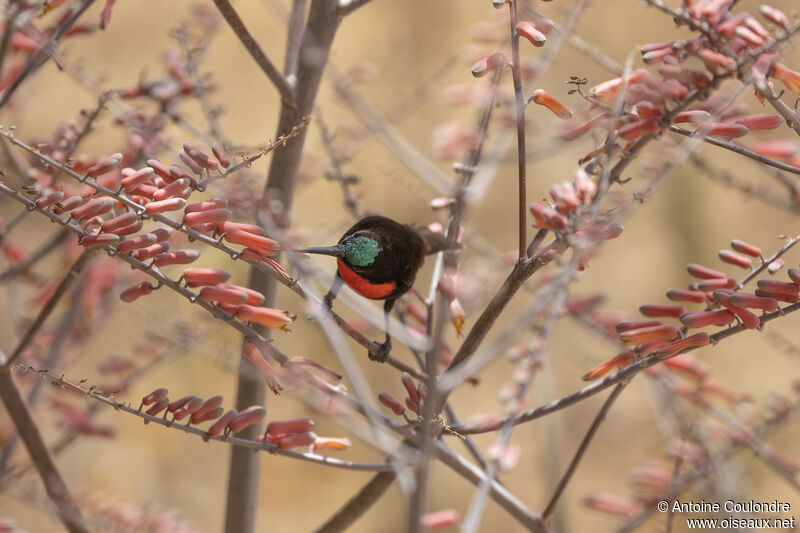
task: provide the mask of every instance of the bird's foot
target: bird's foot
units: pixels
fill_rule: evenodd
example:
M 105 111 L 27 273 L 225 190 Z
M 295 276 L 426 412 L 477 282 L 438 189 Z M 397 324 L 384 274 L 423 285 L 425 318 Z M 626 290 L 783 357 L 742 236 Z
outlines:
M 331 310 L 332 308 L 333 301 L 333 297 L 329 294 L 327 294 L 323 299 L 323 303 L 328 310 Z
M 379 343 L 375 341 L 372 342 L 377 348 L 376 352 L 369 351 L 368 354 L 370 360 L 382 363 L 386 361 L 390 353 L 391 349 L 391 340 L 388 340 L 383 343 Z

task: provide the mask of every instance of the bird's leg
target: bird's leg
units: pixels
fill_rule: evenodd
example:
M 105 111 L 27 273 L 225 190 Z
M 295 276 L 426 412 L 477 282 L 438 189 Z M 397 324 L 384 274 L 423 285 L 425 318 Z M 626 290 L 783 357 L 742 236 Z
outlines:
M 332 308 L 332 304 L 337 295 L 339 290 L 343 284 L 343 280 L 337 271 L 335 276 L 331 287 L 328 292 L 323 299 L 323 302 L 329 310 Z
M 379 362 L 385 362 L 389 355 L 391 348 L 390 325 L 390 313 L 396 300 L 397 299 L 390 299 L 385 302 L 384 307 L 385 329 L 386 337 L 384 342 L 380 344 L 374 341 L 378 348 L 377 353 L 373 354 L 369 351 L 369 359 Z

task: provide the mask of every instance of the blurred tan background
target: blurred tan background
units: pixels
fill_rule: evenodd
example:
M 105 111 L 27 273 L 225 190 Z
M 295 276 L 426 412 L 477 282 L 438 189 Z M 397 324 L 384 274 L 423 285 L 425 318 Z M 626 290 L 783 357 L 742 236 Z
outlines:
M 798 234 L 798 218 L 705 179 L 690 165 L 674 169 L 658 189 L 625 224 L 623 237 L 607 243 L 573 288 L 572 294 L 603 292 L 608 298 L 603 308 L 636 317 L 639 304 L 664 302 L 664 291 L 688 283 L 684 266 L 691 261 L 719 268 L 716 253 L 736 237 L 754 243 L 768 253 L 782 246 L 778 234 Z M 406 2 L 375 0 L 342 22 L 330 59 L 342 73 L 368 62 L 376 68 L 374 79 L 357 86 L 368 102 L 387 112 L 455 55 L 461 54 L 419 105 L 395 126 L 425 155 L 432 158 L 432 133 L 438 125 L 456 119 L 475 121 L 474 108 L 447 105 L 440 89 L 455 83 L 475 83 L 463 48 L 473 42 L 473 24 L 497 17 L 489 1 Z M 229 446 L 142 424 L 136 419 L 102 408 L 97 419 L 116 428 L 115 439 L 84 439 L 57 458 L 70 486 L 138 505 L 172 508 L 203 532 L 219 531 L 223 522 Z M 235 396 L 235 377 L 228 367 L 237 363 L 239 341 L 163 291 L 131 305 L 118 305 L 103 322 L 102 331 L 72 355 L 73 363 L 57 370 L 76 380 L 100 381 L 96 366 L 115 354 L 127 356 L 145 331 L 181 317 L 193 320 L 210 333 L 207 339 L 137 380 L 127 397 L 133 402 L 156 387 L 169 387 L 171 396 L 223 394 L 228 407 Z M 613 531 L 617 519 L 584 508 L 581 499 L 597 491 L 631 495 L 631 471 L 651 459 L 666 459 L 658 426 L 659 410 L 647 379 L 640 377 L 628 387 L 599 432 L 560 503 L 559 531 Z M 190 3 L 147 0 L 118 1 L 108 31 L 66 42 L 62 53 L 107 88 L 134 84 L 141 74 L 160 75 L 164 50 L 177 47 L 168 31 L 187 17 Z M 368 474 L 323 468 L 266 454 L 262 455 L 259 531 L 307 531 L 320 524 L 368 480 Z M 214 37 L 201 71 L 212 73 L 218 87 L 210 99 L 226 108 L 221 121 L 227 136 L 245 146 L 258 146 L 274 136 L 278 107 L 277 93 L 224 23 Z M 515 430 L 512 442 L 523 447 L 518 466 L 500 479 L 530 507 L 540 512 L 601 403 L 605 394 Z M 771 391 L 786 394 L 800 374 L 800 359 L 770 341 L 771 330 L 800 343 L 795 315 L 698 353 L 716 376 L 763 408 Z M 354 188 L 362 205 L 402 221 L 445 221 L 427 207 L 436 194 L 374 138 L 344 168 L 363 177 Z M 638 1 L 607 0 L 592 3 L 581 18 L 575 32 L 621 64 L 632 53 L 639 67 L 639 45 L 676 38 L 672 21 Z M 305 179 L 296 196 L 293 224 L 309 244 L 332 244 L 350 223 L 337 183 L 323 179 L 329 164 L 313 123 L 308 137 Z M 614 347 L 567 319 L 559 323 L 542 372 L 534 379 L 529 407 L 579 390 L 583 372 L 617 353 Z M 26 87 L 18 117 L 20 138 L 48 136 L 60 123 L 95 105 L 94 95 L 49 63 Z M 516 164 L 508 160 L 481 202 L 468 212 L 467 225 L 503 252 L 516 247 Z M 741 478 L 747 499 L 790 501 L 793 516 L 800 516 L 800 498 L 795 490 L 746 451 L 724 468 Z M 569 46 L 564 46 L 549 70 L 525 91 L 542 87 L 575 110 L 585 110 L 576 97 L 567 97 L 564 81 L 571 75 L 588 78 L 590 86 L 614 76 Z M 529 166 L 528 200 L 543 199 L 553 182 L 571 179 L 578 159 L 594 147 L 588 139 L 534 157 Z M 282 65 L 285 3 L 280 0 L 240 0 L 234 4 L 271 59 Z M 277 344 L 287 354 L 308 356 L 336 367 L 316 325 L 304 319 L 296 296 L 283 290 L 278 306 L 301 313 L 290 334 L 277 333 Z M 501 358 L 487 370 L 479 388 L 463 388 L 452 397 L 460 415 L 502 412 L 495 394 L 514 368 Z M 407 497 L 396 483 L 352 531 L 404 531 L 408 508 Z M 427 509 L 454 508 L 465 514 L 476 488 L 437 464 Z M 28 532 L 61 530 L 40 505 L 7 495 L 0 496 L 0 517 L 12 517 Z M 307 416 L 317 418 L 319 435 L 346 436 L 347 432 L 288 395 L 267 398 L 268 420 Z M 324 81 L 318 103 L 331 130 L 358 129 L 360 122 Z M 402 395 L 396 371 L 366 362 L 361 349 L 353 347 L 374 392 Z M 706 148 L 702 152 L 746 180 L 773 183 L 754 163 Z M 96 156 L 112 151 L 121 138 L 107 117 L 83 148 Z M 528 110 L 531 139 L 558 132 L 559 121 L 543 109 Z M 483 522 L 483 531 L 519 530 L 506 513 L 490 501 Z M 798 426 L 791 424 L 768 442 L 797 462 Z M 490 270 L 489 295 L 506 274 L 481 262 L 466 249 L 461 268 Z M 380 462 L 382 455 L 357 439 L 342 458 Z M 41 243 L 52 229 L 47 223 L 32 222 L 14 236 Z M 574 3 L 561 1 L 533 5 L 558 23 Z M 638 165 L 623 192 L 630 195 L 644 181 Z M 175 128 L 170 131 L 175 148 L 170 162 L 189 135 Z M 500 327 L 526 304 L 526 294 L 519 294 Z M 207 252 L 201 266 L 228 266 L 224 259 Z M 3 349 L 12 345 L 16 334 L 0 324 Z M 762 108 L 748 91 L 739 101 L 759 114 Z M 59 434 L 46 411 L 40 415 L 49 437 Z M 642 157 L 643 164 L 661 161 L 655 144 Z M 800 69 L 800 54 L 794 49 L 785 56 L 788 66 Z M 426 293 L 431 260 L 417 280 Z M 659 516 L 639 530 L 655 531 L 662 527 Z M 238 265 L 233 281 L 245 283 L 247 272 Z M 772 5 L 790 11 L 793 0 L 774 0 Z M 471 327 L 480 309 L 468 309 L 466 328 Z M 523 56 L 534 57 L 543 51 L 523 45 Z M 263 178 L 268 164 L 260 160 L 253 168 Z M 4 201 L 0 213 L 8 219 L 15 211 Z M 494 436 L 479 436 L 476 440 L 485 450 Z M 744 1 L 738 8 L 757 12 L 757 3 Z M 202 125 L 199 107 L 185 111 Z M 799 253 L 788 254 L 787 265 L 797 267 Z M 411 362 L 408 352 L 396 347 L 394 354 Z M 448 162 L 436 162 L 444 173 L 453 175 Z M 6 324 L 7 305 L 0 308 L 0 323 Z M 332 274 L 333 261 L 318 262 Z M 38 488 L 38 479 L 28 476 L 26 483 Z M 701 483 L 694 494 L 706 494 Z

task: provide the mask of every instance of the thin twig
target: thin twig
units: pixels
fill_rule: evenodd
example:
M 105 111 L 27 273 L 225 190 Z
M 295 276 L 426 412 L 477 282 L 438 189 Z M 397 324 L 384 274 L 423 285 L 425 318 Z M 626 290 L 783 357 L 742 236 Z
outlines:
M 284 104 L 291 107 L 295 107 L 295 97 L 293 88 L 289 85 L 288 81 L 268 57 L 258 44 L 245 25 L 243 21 L 228 0 L 214 0 L 215 4 L 235 34 L 258 65 L 271 81 L 278 90 L 283 100 Z
M 89 530 L 85 523 L 80 510 L 49 453 L 38 427 L 11 374 L 8 370 L 7 362 L 4 355 L 0 353 L 0 364 L 4 364 L 0 372 L 0 396 L 6 408 L 6 412 L 13 421 L 18 433 L 30 455 L 33 463 L 36 467 L 50 499 L 56 507 L 59 517 L 66 528 L 72 533 L 88 533 Z
M 2 365 L 4 369 L 8 369 L 22 354 L 28 347 L 46 320 L 84 268 L 95 254 L 94 250 L 86 249 L 75 262 L 56 288 L 52 295 L 41 310 L 34 321 L 29 327 L 6 362 Z
M 43 43 L 29 58 L 25 65 L 19 74 L 11 84 L 0 97 L 0 108 L 3 108 L 24 80 L 44 64 L 49 57 L 51 57 L 56 47 L 62 38 L 66 33 L 77 21 L 84 12 L 93 4 L 95 0 L 84 0 L 82 4 L 73 10 L 71 14 L 64 20 L 50 37 L 47 42 Z
M 321 526 L 316 529 L 314 533 L 336 533 L 345 531 L 351 526 L 372 507 L 391 485 L 397 477 L 395 471 L 386 471 L 375 474 L 371 480 L 343 506 L 330 517 Z

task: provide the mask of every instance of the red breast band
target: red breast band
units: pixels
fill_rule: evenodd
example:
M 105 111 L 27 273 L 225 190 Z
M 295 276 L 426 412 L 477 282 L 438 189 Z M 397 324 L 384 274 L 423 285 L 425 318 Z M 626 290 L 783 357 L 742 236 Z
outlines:
M 386 297 L 394 291 L 397 285 L 395 281 L 378 284 L 372 283 L 355 272 L 344 263 L 341 259 L 337 259 L 338 270 L 339 274 L 348 286 L 361 295 L 370 299 L 382 299 Z

